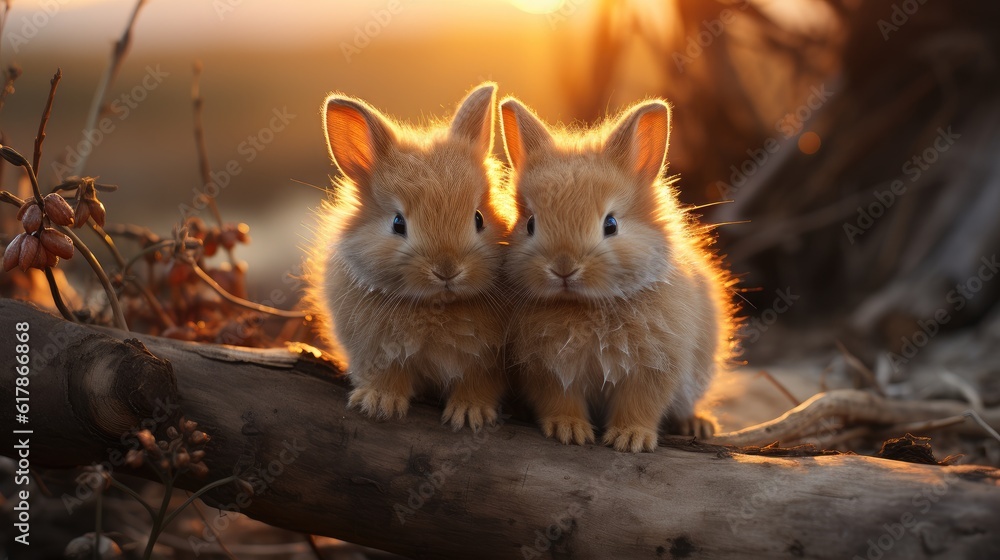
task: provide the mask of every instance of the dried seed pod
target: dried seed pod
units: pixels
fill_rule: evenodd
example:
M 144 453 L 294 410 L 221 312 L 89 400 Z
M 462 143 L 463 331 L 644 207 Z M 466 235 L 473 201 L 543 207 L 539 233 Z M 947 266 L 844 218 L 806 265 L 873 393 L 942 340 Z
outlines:
M 72 226 L 74 222 L 74 213 L 72 209 L 63 197 L 56 193 L 50 193 L 43 198 L 44 212 L 47 217 L 54 223 L 63 226 Z
M 36 199 L 30 198 L 26 200 L 19 208 L 18 212 L 16 214 L 16 220 L 20 221 L 24 215 L 28 208 L 36 204 Z
M 179 435 L 178 429 L 172 426 L 171 426 L 166 429 L 166 433 L 167 435 L 171 440 L 176 439 Z
M 41 208 L 36 204 L 32 204 L 27 208 L 22 217 L 21 221 L 24 231 L 28 233 L 34 233 L 41 227 L 43 215 Z
M 190 457 L 192 462 L 201 462 L 204 458 L 206 454 L 204 450 L 190 451 Z
M 208 467 L 203 463 L 199 462 L 197 463 L 191 463 L 188 468 L 192 474 L 199 478 L 205 478 L 208 474 Z
M 159 449 L 157 446 L 155 438 L 149 430 L 143 430 L 139 432 L 135 436 L 146 451 L 159 453 Z
M 201 445 L 205 444 L 209 442 L 211 438 L 205 433 L 201 431 L 194 431 L 190 436 L 189 440 L 192 445 Z
M 174 458 L 174 466 L 178 469 L 182 469 L 188 466 L 190 462 L 190 456 L 186 450 L 180 449 Z
M 130 450 L 126 455 L 125 459 L 125 463 L 132 468 L 136 468 L 140 467 L 143 463 L 144 458 L 142 453 L 138 450 Z
M 74 248 L 73 243 L 70 237 L 52 228 L 45 228 L 41 233 L 39 238 L 46 251 L 52 253 L 61 258 L 68 259 L 72 257 L 74 253 Z
M 38 238 L 30 234 L 25 234 L 23 239 L 21 245 L 18 263 L 20 269 L 25 272 L 30 268 L 42 268 L 46 260 L 43 248 Z M 41 267 L 37 265 L 41 262 Z
M 24 237 L 29 234 L 21 233 L 14 237 L 6 248 L 3 257 L 3 268 L 4 272 L 8 272 L 18 266 L 22 242 Z
M 106 214 L 105 205 L 95 198 L 88 201 L 90 208 L 91 216 L 98 225 L 102 227 L 105 225 Z
M 51 268 L 56 266 L 59 261 L 59 257 L 55 254 L 45 250 L 46 259 L 45 266 Z
M 80 228 L 84 226 L 90 218 L 91 214 L 90 206 L 86 200 L 78 199 L 76 206 L 74 218 L 74 228 Z
M 194 421 L 188 420 L 182 418 L 180 423 L 182 430 L 186 433 L 190 433 L 194 432 L 197 428 L 198 424 Z
M 1 157 L 15 166 L 28 167 L 29 163 L 25 157 L 9 146 L 0 146 L 0 157 Z

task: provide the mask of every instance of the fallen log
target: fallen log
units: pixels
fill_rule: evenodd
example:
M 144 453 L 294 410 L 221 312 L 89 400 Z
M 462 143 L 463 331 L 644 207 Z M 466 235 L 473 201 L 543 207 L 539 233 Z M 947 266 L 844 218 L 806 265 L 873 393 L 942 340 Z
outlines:
M 102 462 L 113 470 L 153 478 L 152 472 L 125 468 L 118 453 L 121 433 L 182 411 L 212 436 L 205 460 L 213 481 L 235 474 L 255 487 L 252 494 L 231 483 L 206 493 L 204 501 L 280 527 L 330 536 L 416 558 L 587 558 L 756 557 L 874 558 L 886 555 L 927 559 L 946 551 L 949 557 L 996 557 L 1000 552 L 1000 471 L 988 467 L 921 465 L 842 454 L 804 456 L 772 450 L 761 456 L 682 438 L 667 438 L 655 453 L 631 455 L 600 446 L 564 446 L 542 437 L 532 425 L 510 419 L 480 434 L 454 433 L 439 423 L 440 408 L 417 403 L 405 421 L 374 422 L 345 409 L 347 386 L 330 365 L 304 352 L 255 350 L 177 342 L 68 323 L 24 303 L 0 299 L 0 339 L 13 347 L 17 322 L 28 322 L 31 338 L 30 421 L 17 425 L 12 414 L 0 415 L 4 454 L 13 455 L 13 430 L 31 428 L 31 467 L 68 467 Z M 0 396 L 13 403 L 16 372 L 10 354 L 4 353 Z M 195 491 L 207 481 L 182 477 L 177 486 Z

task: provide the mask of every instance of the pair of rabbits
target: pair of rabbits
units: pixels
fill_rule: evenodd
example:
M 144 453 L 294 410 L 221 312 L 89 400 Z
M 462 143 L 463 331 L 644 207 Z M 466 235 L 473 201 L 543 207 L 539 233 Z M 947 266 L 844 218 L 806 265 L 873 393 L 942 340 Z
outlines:
M 428 389 L 448 392 L 442 420 L 457 430 L 467 424 L 475 431 L 497 420 L 500 400 L 512 384 L 533 408 L 544 434 L 566 444 L 595 441 L 591 412 L 605 416 L 604 442 L 620 451 L 653 451 L 662 419 L 667 418 L 676 432 L 710 437 L 715 424 L 694 411 L 714 372 L 730 355 L 734 312 L 726 292 L 730 280 L 708 248 L 709 238 L 679 204 L 670 183 L 662 178 L 670 127 L 670 107 L 659 99 L 639 103 L 602 127 L 587 131 L 553 131 L 514 97 L 500 102 L 501 125 L 496 126 L 496 84 L 485 83 L 467 95 L 448 124 L 417 129 L 393 121 L 363 101 L 334 93 L 325 102 L 325 126 L 329 150 L 343 176 L 333 186 L 333 197 L 319 209 L 319 229 L 306 261 L 308 305 L 320 322 L 321 336 L 347 363 L 352 386 L 349 405 L 373 417 L 404 416 L 413 395 Z M 492 157 L 495 132 L 505 147 L 508 168 Z

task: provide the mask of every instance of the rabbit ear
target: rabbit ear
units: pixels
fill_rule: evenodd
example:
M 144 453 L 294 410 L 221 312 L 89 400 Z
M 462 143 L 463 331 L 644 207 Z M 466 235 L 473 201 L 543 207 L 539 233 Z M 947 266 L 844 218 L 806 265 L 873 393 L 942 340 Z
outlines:
M 346 176 L 359 185 L 368 184 L 376 160 L 385 155 L 394 142 L 394 137 L 390 123 L 376 110 L 358 100 L 348 97 L 333 95 L 328 98 L 326 103 L 325 124 L 328 146 L 332 157 L 339 168 Z
M 670 132 L 670 107 L 663 101 L 655 100 L 642 103 L 629 110 L 606 139 L 603 153 L 646 184 L 652 184 L 660 175 L 664 167 Z
M 514 98 L 507 98 L 501 104 L 501 124 L 506 153 L 510 164 L 516 169 L 522 169 L 529 153 L 549 149 L 553 143 L 552 136 L 542 121 L 526 107 Z
M 476 149 L 485 158 L 491 150 L 493 142 L 496 91 L 497 87 L 495 83 L 486 82 L 469 93 L 460 105 L 453 118 L 450 129 L 450 134 L 466 139 L 472 142 Z

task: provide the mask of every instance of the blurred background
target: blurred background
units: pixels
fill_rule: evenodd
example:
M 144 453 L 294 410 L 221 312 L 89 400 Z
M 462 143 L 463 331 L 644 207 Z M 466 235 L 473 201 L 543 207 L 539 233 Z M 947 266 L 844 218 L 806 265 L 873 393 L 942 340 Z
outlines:
M 248 224 L 252 241 L 236 248 L 232 262 L 246 270 L 242 296 L 264 301 L 296 268 L 312 215 L 332 172 L 320 124 L 320 103 L 330 90 L 358 96 L 399 119 L 418 123 L 448 115 L 467 89 L 484 80 L 498 81 L 501 95 L 517 95 L 549 122 L 589 125 L 642 98 L 663 96 L 674 105 L 669 174 L 678 174 L 681 199 L 717 229 L 718 248 L 742 283 L 744 370 L 712 388 L 724 429 L 772 418 L 796 402 L 828 387 L 866 387 L 901 398 L 958 398 L 980 408 L 1000 405 L 1000 271 L 996 262 L 1000 243 L 1000 36 L 995 31 L 1000 5 L 990 0 L 810 0 L 758 1 L 658 0 L 375 0 L 351 1 L 148 0 L 136 17 L 130 50 L 106 97 L 111 128 L 95 145 L 83 171 L 121 189 L 102 195 L 110 224 L 139 224 L 167 238 L 203 185 L 193 130 L 192 87 L 195 61 L 201 64 L 200 90 L 209 169 L 229 180 L 215 199 L 223 220 Z M 0 51 L 0 63 L 22 68 L 0 112 L 3 142 L 29 154 L 54 70 L 63 69 L 39 172 L 43 191 L 56 184 L 81 144 L 95 91 L 137 3 L 132 0 L 15 0 L 7 14 Z M 944 442 L 974 462 L 1000 464 L 1000 447 L 987 437 Z M 4 167 L 3 188 L 16 190 L 20 171 Z M 5 208 L 4 243 L 18 231 Z M 27 293 L 7 284 L 4 295 Z M 763 368 L 773 383 L 754 374 Z M 274 305 L 291 308 L 293 297 Z

